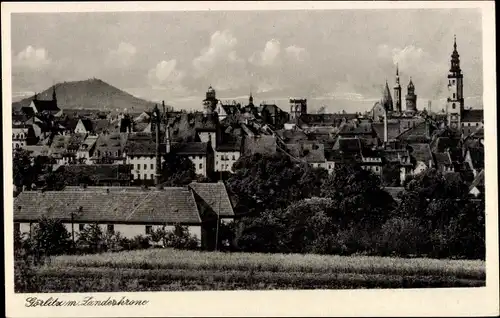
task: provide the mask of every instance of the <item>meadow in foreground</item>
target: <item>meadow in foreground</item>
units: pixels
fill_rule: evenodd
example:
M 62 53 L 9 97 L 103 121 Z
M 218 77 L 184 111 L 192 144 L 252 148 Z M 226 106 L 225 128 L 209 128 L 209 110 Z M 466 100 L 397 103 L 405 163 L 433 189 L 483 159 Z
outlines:
M 359 288 L 409 288 L 432 287 L 476 287 L 485 285 L 485 265 L 483 261 L 426 259 L 420 258 L 408 259 L 384 257 L 282 254 L 232 253 L 188 251 L 168 249 L 150 249 L 145 250 L 87 255 L 55 256 L 45 265 L 36 269 L 38 292 L 146 291 L 189 290 L 284 289 L 336 289 Z

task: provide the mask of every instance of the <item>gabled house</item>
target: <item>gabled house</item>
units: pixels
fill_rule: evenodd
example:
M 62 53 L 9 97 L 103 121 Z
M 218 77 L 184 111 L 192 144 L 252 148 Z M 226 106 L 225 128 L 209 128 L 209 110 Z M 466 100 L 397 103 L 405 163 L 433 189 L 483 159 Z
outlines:
M 426 170 L 434 167 L 434 160 L 429 144 L 423 143 L 413 143 L 408 146 L 410 152 L 410 156 L 412 157 L 414 161 L 413 174 L 415 175 L 420 173 Z
M 287 144 L 286 149 L 290 155 L 300 160 L 309 164 L 314 168 L 322 168 L 327 169 L 327 162 L 325 156 L 324 144 L 314 143 L 305 143 Z
M 92 161 L 89 159 L 93 156 L 95 149 L 96 144 L 98 137 L 96 136 L 87 136 L 84 141 L 80 146 L 80 147 L 77 152 L 77 160 L 82 163 L 88 164 L 92 164 Z
M 437 170 L 441 172 L 441 173 L 445 173 L 454 172 L 454 168 L 449 152 L 444 152 L 442 153 L 436 153 L 434 154 L 436 165 Z
M 20 232 L 28 235 L 42 216 L 61 220 L 68 230 L 75 233 L 76 238 L 83 229 L 90 224 L 97 224 L 106 233 L 114 233 L 119 232 L 124 238 L 132 238 L 138 235 L 146 236 L 156 229 L 172 230 L 176 224 L 187 226 L 189 233 L 199 239 L 201 248 L 209 250 L 215 246 L 218 219 L 231 219 L 234 214 L 225 186 L 217 184 L 205 184 L 201 186 L 191 183 L 188 187 L 172 187 L 161 189 L 149 189 L 134 187 L 67 187 L 62 191 L 25 191 L 15 198 L 14 205 L 14 228 Z

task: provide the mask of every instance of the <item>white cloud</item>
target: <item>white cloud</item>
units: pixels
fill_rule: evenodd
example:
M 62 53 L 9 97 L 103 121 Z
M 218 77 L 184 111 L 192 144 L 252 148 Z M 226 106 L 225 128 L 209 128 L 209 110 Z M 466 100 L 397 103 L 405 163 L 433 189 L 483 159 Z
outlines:
M 33 69 L 41 69 L 46 67 L 51 64 L 51 60 L 48 56 L 47 50 L 43 48 L 37 48 L 30 45 L 23 50 L 17 54 L 13 62 L 15 67 L 19 67 Z
M 227 67 L 227 64 L 239 64 L 243 61 L 238 56 L 235 50 L 238 40 L 227 30 L 222 31 L 216 31 L 211 37 L 209 46 L 203 49 L 200 55 L 194 59 L 192 63 L 195 70 L 195 76 L 198 77 L 204 76 L 220 67 Z
M 264 49 L 260 52 L 256 52 L 249 58 L 249 62 L 256 65 L 265 66 L 274 65 L 277 61 L 281 51 L 281 45 L 279 41 L 275 39 L 270 39 L 265 45 Z
M 297 61 L 302 62 L 303 62 L 308 58 L 308 54 L 305 48 L 299 47 L 295 45 L 291 45 L 285 49 L 286 54 L 290 57 Z
M 156 90 L 165 90 L 169 91 L 173 93 L 185 93 L 187 89 L 183 86 L 182 82 L 185 77 L 185 72 L 177 69 L 177 61 L 174 59 L 166 61 L 164 60 L 159 62 L 155 67 L 149 70 L 148 75 L 149 82 L 152 87 Z
M 129 43 L 121 42 L 116 49 L 111 50 L 108 54 L 107 60 L 107 64 L 118 67 L 124 67 L 128 66 L 132 63 L 137 51 L 136 47 Z

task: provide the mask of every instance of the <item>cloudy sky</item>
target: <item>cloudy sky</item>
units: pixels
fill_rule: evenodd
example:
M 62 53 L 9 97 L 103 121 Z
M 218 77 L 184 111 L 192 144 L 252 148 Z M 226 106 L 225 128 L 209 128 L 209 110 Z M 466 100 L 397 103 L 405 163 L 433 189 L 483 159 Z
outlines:
M 447 73 L 455 33 L 465 76 L 464 94 L 472 100 L 482 96 L 482 39 L 480 10 L 471 9 L 446 9 L 402 10 L 349 10 L 307 11 L 167 12 L 77 13 L 18 13 L 12 15 L 12 81 L 14 97 L 47 88 L 55 82 L 99 78 L 134 95 L 151 100 L 165 100 L 170 104 L 183 108 L 197 108 L 209 84 L 216 88 L 219 98 L 230 99 L 247 95 L 252 90 L 256 100 L 277 100 L 291 96 L 303 96 L 314 102 L 336 108 L 336 100 L 354 100 L 372 103 L 379 98 L 382 85 L 388 80 L 391 87 L 394 83 L 395 64 L 399 64 L 401 81 L 405 95 L 409 76 L 412 76 L 421 106 L 426 99 L 438 100 L 446 96 Z

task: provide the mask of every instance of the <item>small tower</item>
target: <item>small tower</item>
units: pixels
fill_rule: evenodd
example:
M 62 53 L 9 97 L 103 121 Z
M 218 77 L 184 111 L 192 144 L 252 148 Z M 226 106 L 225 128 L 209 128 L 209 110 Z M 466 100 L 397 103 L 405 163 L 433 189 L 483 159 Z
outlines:
M 416 103 L 417 99 L 417 95 L 415 95 L 415 89 L 411 76 L 410 79 L 409 83 L 407 87 L 406 104 L 406 110 L 409 112 L 417 112 L 417 108 Z
M 216 97 L 216 91 L 210 85 L 206 93 L 206 97 L 203 101 L 204 112 L 207 114 L 210 114 L 214 112 L 218 101 Z
M 254 105 L 253 102 L 253 97 L 251 92 L 250 91 L 249 100 L 249 106 L 253 106 Z
M 397 64 L 396 73 L 396 83 L 394 87 L 394 91 L 395 107 L 395 111 L 399 113 L 403 112 L 402 111 L 402 105 L 401 88 L 399 76 L 399 69 Z
M 297 98 L 291 98 L 289 99 L 290 107 L 290 119 L 294 120 L 298 120 L 301 116 L 302 115 L 307 114 L 307 99 Z
M 161 167 L 160 146 L 160 127 L 161 121 L 160 116 L 160 112 L 157 105 L 156 104 L 153 110 L 153 114 L 155 122 L 155 143 L 156 149 L 155 153 L 156 161 L 155 180 L 155 184 L 158 188 L 160 184 L 161 172 Z
M 448 126 L 453 129 L 461 129 L 461 117 L 464 109 L 463 86 L 463 74 L 460 67 L 460 63 L 459 54 L 457 50 L 456 37 L 454 37 L 454 48 L 451 57 L 450 69 L 448 75 L 448 89 L 447 108 Z

